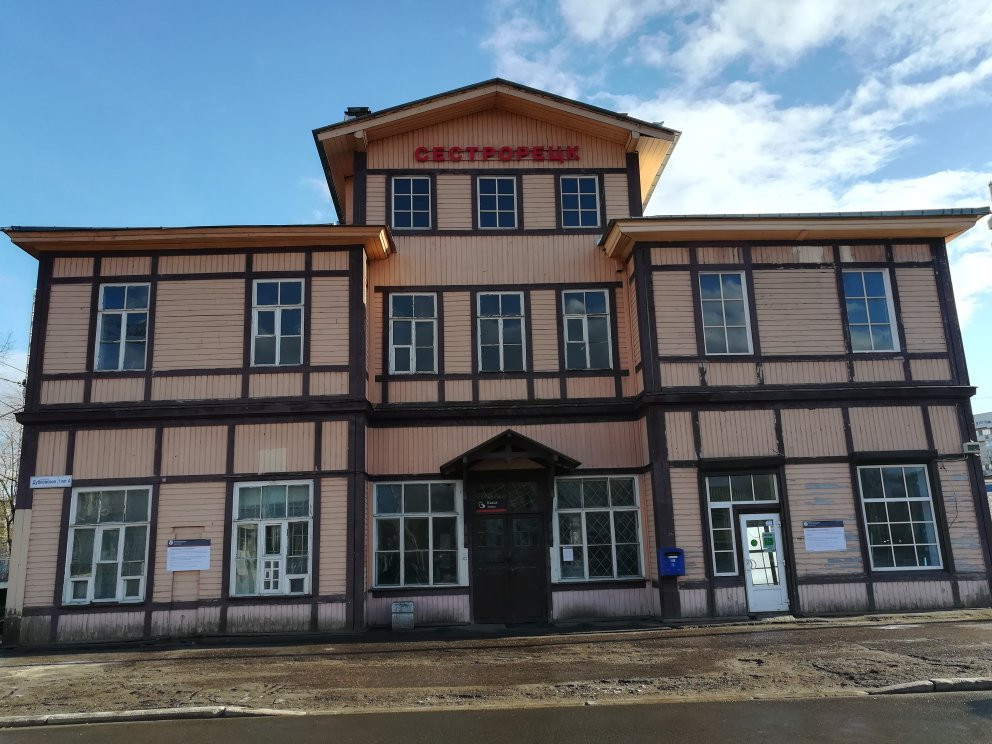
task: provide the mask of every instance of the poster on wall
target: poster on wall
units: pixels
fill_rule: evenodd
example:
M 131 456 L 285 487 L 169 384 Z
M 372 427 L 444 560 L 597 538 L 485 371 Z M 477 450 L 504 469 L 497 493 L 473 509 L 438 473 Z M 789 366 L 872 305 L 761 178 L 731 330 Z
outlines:
M 171 572 L 208 570 L 210 566 L 210 547 L 211 541 L 207 539 L 169 539 L 167 546 L 167 571 Z
M 824 521 L 803 521 L 805 548 L 807 552 L 828 552 L 843 551 L 847 550 L 843 520 L 828 520 Z

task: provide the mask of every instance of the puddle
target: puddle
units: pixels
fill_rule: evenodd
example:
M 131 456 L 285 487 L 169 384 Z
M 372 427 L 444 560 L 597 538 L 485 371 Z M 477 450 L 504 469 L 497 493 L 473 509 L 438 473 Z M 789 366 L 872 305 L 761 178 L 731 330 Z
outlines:
M 898 630 L 915 628 L 920 627 L 920 624 L 897 624 L 895 625 L 891 625 L 881 626 L 877 629 L 886 630 Z

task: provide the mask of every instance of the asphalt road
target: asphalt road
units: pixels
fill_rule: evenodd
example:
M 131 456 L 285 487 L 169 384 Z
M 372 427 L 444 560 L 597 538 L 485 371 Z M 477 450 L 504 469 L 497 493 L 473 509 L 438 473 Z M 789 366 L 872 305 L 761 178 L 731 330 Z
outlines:
M 16 744 L 59 742 L 114 744 L 165 744 L 231 741 L 246 744 L 286 741 L 294 744 L 400 742 L 404 744 L 468 740 L 476 744 L 499 742 L 557 744 L 660 742 L 759 744 L 789 743 L 850 744 L 897 742 L 903 744 L 967 742 L 973 744 L 992 742 L 992 696 L 988 693 L 944 693 L 937 695 L 913 695 L 696 703 L 667 703 L 528 708 L 501 710 L 437 711 L 311 716 L 299 718 L 254 718 L 44 727 L 36 729 L 0 731 L 0 742 Z

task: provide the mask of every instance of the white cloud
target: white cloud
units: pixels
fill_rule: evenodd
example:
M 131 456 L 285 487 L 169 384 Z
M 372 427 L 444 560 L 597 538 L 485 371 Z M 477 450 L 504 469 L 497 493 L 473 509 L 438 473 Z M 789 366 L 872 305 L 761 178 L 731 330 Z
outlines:
M 334 212 L 333 203 L 331 199 L 330 193 L 326 180 L 312 177 L 305 177 L 300 180 L 300 185 L 311 193 L 317 200 L 317 205 L 312 207 L 310 212 L 313 222 L 327 222 L 333 219 Z

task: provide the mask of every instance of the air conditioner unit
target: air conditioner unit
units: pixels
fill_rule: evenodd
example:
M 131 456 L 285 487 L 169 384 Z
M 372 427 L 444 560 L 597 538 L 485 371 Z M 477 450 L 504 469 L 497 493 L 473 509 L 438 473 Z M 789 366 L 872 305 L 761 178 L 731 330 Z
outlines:
M 963 453 L 966 455 L 970 455 L 979 456 L 981 453 L 981 443 L 973 441 L 963 443 Z

